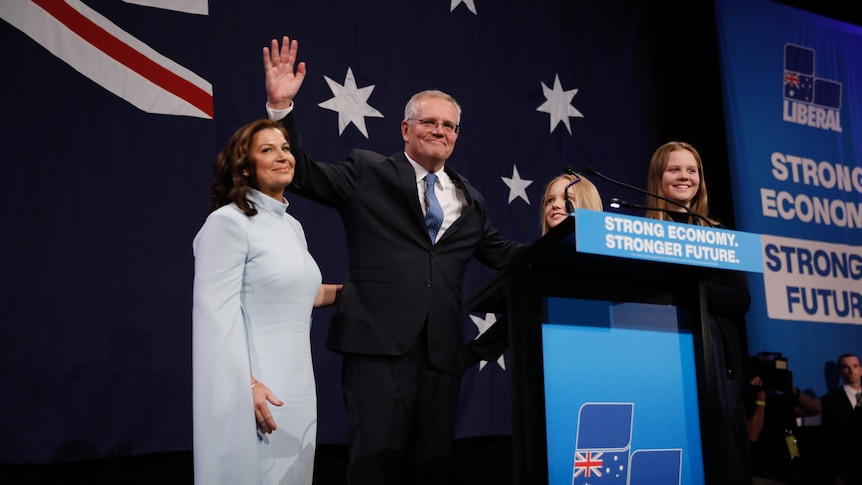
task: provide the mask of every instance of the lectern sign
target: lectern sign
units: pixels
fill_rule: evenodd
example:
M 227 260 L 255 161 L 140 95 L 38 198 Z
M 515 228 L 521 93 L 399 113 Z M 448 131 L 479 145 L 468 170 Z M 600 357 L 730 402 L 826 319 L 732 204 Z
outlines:
M 580 252 L 611 256 L 717 268 L 757 273 L 763 273 L 763 264 L 760 235 L 698 225 L 677 223 L 613 213 L 576 209 L 576 248 Z
M 546 298 L 542 327 L 542 351 L 549 485 L 704 485 L 703 451 L 701 443 L 694 342 L 688 310 L 674 306 L 562 298 Z

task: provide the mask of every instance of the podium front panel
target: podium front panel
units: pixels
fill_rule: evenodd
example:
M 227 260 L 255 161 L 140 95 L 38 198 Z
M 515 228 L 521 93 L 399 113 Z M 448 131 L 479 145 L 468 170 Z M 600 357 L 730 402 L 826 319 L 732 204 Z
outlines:
M 671 484 L 700 485 L 704 483 L 704 474 L 696 364 L 696 340 L 691 325 L 699 325 L 688 309 L 676 306 L 640 303 L 616 303 L 611 301 L 553 297 L 543 297 L 541 330 L 544 389 L 544 422 L 547 439 L 548 482 L 552 485 L 620 484 L 639 485 Z

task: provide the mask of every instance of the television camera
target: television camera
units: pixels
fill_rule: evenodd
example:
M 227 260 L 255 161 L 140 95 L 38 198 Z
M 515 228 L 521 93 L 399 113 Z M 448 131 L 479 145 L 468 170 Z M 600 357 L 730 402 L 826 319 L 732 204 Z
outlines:
M 789 395 L 793 395 L 793 386 L 792 373 L 788 368 L 788 360 L 779 352 L 761 352 L 757 354 L 749 357 L 748 373 L 749 377 L 759 376 L 762 382 L 763 389 L 769 391 L 777 391 Z

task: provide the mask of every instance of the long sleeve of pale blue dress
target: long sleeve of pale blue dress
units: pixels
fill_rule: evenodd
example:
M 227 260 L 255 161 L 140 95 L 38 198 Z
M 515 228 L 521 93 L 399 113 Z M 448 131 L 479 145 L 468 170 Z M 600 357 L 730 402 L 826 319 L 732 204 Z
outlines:
M 248 341 L 241 309 L 241 291 L 248 248 L 247 233 L 229 211 L 221 211 L 210 216 L 195 240 L 195 268 L 193 310 L 193 394 L 195 483 L 250 483 L 249 478 L 260 474 L 255 446 L 257 441 L 251 391 Z M 239 441 L 230 444 L 224 437 Z M 248 390 L 244 395 L 237 395 L 241 390 Z
M 232 204 L 221 208 L 210 215 L 194 241 L 195 267 L 193 322 L 193 393 L 195 482 L 203 484 L 311 484 L 317 427 L 316 394 L 311 356 L 310 335 L 311 312 L 321 281 L 320 269 L 308 251 L 305 235 L 299 222 L 286 212 L 288 205 L 250 189 L 249 198 L 259 210 L 257 215 L 248 217 Z M 278 428 L 270 435 L 257 433 L 250 386 L 251 375 L 263 382 L 285 404 L 279 407 L 268 404 Z

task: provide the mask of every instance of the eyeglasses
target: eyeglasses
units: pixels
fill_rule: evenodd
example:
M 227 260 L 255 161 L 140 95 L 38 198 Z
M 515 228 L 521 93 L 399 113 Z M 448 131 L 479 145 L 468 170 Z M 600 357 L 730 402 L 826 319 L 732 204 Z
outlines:
M 424 128 L 431 130 L 436 129 L 438 125 L 443 127 L 441 128 L 447 133 L 458 133 L 460 130 L 460 124 L 453 124 L 447 121 L 439 121 L 431 119 L 426 119 L 408 118 L 407 121 L 415 121 Z

